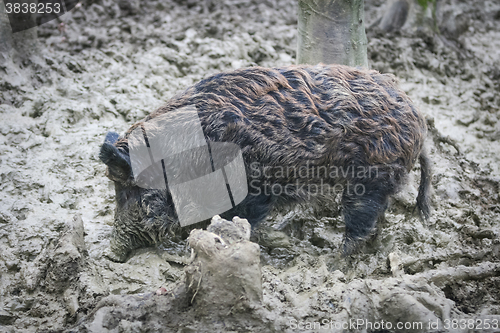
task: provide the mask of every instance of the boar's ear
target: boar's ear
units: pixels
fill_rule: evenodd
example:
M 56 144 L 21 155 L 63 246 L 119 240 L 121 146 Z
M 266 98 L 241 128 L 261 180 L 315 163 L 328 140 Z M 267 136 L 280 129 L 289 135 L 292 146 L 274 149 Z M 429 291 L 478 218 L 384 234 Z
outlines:
M 108 177 L 116 181 L 127 181 L 131 175 L 131 166 L 128 157 L 117 149 L 114 145 L 118 138 L 118 134 L 114 132 L 109 132 L 106 136 L 105 141 L 101 148 L 99 156 L 102 162 L 108 166 Z
M 107 133 L 104 141 L 105 143 L 112 144 L 116 143 L 119 137 L 119 134 L 111 131 Z

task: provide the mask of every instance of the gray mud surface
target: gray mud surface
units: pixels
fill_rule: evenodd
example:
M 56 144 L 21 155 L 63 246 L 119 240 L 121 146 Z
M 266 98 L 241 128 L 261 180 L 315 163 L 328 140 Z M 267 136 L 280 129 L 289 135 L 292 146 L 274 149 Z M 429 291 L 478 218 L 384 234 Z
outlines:
M 248 245 L 241 263 L 255 269 L 241 271 L 239 276 L 213 281 L 203 277 L 202 250 L 178 236 L 155 248 L 137 250 L 126 263 L 114 263 L 105 257 L 112 228 L 114 208 L 114 187 L 105 176 L 105 167 L 98 159 L 99 146 L 109 129 L 123 133 L 133 123 L 153 111 L 174 94 L 210 74 L 229 69 L 255 65 L 268 66 L 291 65 L 295 60 L 297 14 L 295 0 L 243 1 L 129 1 L 91 0 L 61 18 L 66 28 L 61 33 L 56 20 L 38 28 L 41 53 L 28 64 L 14 59 L 0 64 L 0 332 L 212 332 L 216 331 L 295 332 L 431 332 L 437 322 L 444 332 L 500 332 L 476 323 L 500 321 L 500 2 L 486 1 L 440 0 L 437 15 L 440 36 L 427 29 L 406 28 L 391 35 L 378 30 L 376 22 L 384 15 L 383 0 L 366 0 L 366 11 L 369 59 L 371 68 L 396 74 L 404 90 L 427 117 L 430 130 L 427 142 L 433 164 L 433 216 L 424 224 L 412 213 L 419 183 L 418 165 L 413 171 L 408 186 L 391 201 L 385 220 L 379 225 L 377 237 L 369 241 L 359 254 L 341 259 L 340 252 L 344 226 L 337 207 L 329 207 L 321 214 L 300 209 L 268 219 L 250 239 L 260 245 L 260 265 L 251 255 L 256 245 L 247 240 L 221 248 L 225 235 L 204 239 L 213 253 L 225 253 L 231 246 Z M 394 329 L 397 323 L 424 323 L 421 329 Z M 357 320 L 369 321 L 374 326 L 344 327 L 340 325 Z M 450 326 L 453 320 L 478 320 L 471 326 Z M 220 288 L 219 280 L 230 284 L 220 295 L 212 288 Z M 239 302 L 223 302 L 242 293 Z M 392 329 L 376 326 L 390 321 Z M 262 280 L 254 277 L 260 268 Z

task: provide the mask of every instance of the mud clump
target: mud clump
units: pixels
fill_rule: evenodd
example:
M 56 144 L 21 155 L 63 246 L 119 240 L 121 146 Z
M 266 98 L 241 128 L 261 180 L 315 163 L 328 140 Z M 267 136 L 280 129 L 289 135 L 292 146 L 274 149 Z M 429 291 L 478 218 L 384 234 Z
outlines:
M 26 318 L 19 318 L 16 325 L 27 328 L 34 326 L 50 318 L 57 325 L 66 326 L 73 323 L 95 305 L 102 295 L 107 294 L 101 285 L 94 268 L 88 264 L 88 255 L 84 240 L 84 226 L 81 216 L 76 216 L 65 225 L 58 238 L 53 241 L 32 261 L 23 266 L 20 272 L 22 277 L 20 282 L 23 288 L 18 291 L 20 298 L 10 303 L 12 309 L 25 312 L 30 316 Z M 10 324 L 17 315 L 9 316 L 7 311 L 2 311 L 2 317 L 1 321 L 5 324 Z
M 261 305 L 263 296 L 262 289 L 259 246 L 249 241 L 250 235 L 250 225 L 247 220 L 236 217 L 231 222 L 215 216 L 207 230 L 193 229 L 187 241 L 192 250 L 192 262 L 185 267 L 186 275 L 185 281 L 179 283 L 168 291 L 163 287 L 156 292 L 127 296 L 109 296 L 101 300 L 92 313 L 68 332 L 112 332 L 117 328 L 120 332 L 149 331 L 169 332 L 196 327 L 196 332 L 212 332 L 217 329 L 232 330 L 262 330 L 267 331 L 269 327 Z
M 216 216 L 206 231 L 196 229 L 191 232 L 188 242 L 194 253 L 194 261 L 186 269 L 186 285 L 191 304 L 199 309 L 200 314 L 207 315 L 225 312 L 243 312 L 254 308 L 259 305 L 262 300 L 262 289 L 260 263 L 260 251 L 258 245 L 249 241 L 250 235 L 250 225 L 247 220 L 235 217 L 232 222 L 224 220 Z
M 84 264 L 84 253 L 86 250 L 84 240 L 84 230 L 82 218 L 78 216 L 74 218 L 72 222 L 67 225 L 58 241 L 48 246 L 45 253 L 39 256 L 32 267 L 32 270 L 27 270 L 24 275 L 28 289 L 32 290 L 39 286 L 49 293 L 57 293 L 61 292 L 66 293 L 68 288 L 74 285 L 78 279 Z

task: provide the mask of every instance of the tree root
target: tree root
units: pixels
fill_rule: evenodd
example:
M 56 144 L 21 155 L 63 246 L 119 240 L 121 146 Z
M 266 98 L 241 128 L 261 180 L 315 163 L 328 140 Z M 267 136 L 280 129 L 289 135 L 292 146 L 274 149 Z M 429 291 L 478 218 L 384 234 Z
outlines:
M 457 151 L 457 155 L 461 155 L 461 151 L 457 142 L 448 136 L 445 136 L 440 133 L 435 126 L 435 122 L 434 118 L 427 118 L 427 122 L 428 128 L 429 130 L 432 135 L 433 139 L 437 146 L 440 143 L 446 143 L 452 146 Z

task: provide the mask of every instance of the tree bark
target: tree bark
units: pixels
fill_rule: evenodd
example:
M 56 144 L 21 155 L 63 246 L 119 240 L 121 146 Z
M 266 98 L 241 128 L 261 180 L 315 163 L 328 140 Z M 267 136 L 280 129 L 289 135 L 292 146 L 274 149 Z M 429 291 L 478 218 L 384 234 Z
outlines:
M 385 7 L 385 12 L 378 27 L 385 32 L 406 31 L 413 33 L 417 30 L 425 31 L 428 34 L 439 33 L 436 16 L 437 8 L 437 2 L 432 0 L 427 0 L 424 7 L 419 0 L 387 0 Z
M 403 27 L 407 20 L 410 7 L 410 0 L 389 0 L 386 6 L 386 10 L 384 15 L 380 23 L 380 27 L 383 31 L 390 32 L 399 30 Z
M 7 14 L 5 13 L 5 9 L 3 1 L 0 1 L 0 65 L 4 63 L 9 54 L 13 44 L 12 35 L 10 24 Z
M 11 22 L 5 10 L 5 6 L 3 1 L 0 1 L 0 66 L 9 58 L 25 61 L 30 59 L 33 55 L 37 55 L 39 52 L 39 45 L 37 37 L 36 14 L 33 14 L 28 17 L 25 15 L 13 15 L 13 21 Z M 11 31 L 21 29 L 27 26 L 35 26 L 32 28 L 14 33 Z M 36 0 L 30 0 L 29 3 L 36 3 Z
M 364 0 L 299 0 L 298 23 L 298 40 L 297 63 L 302 64 L 332 63 L 354 66 L 368 67 L 367 52 L 367 42 L 364 21 Z

